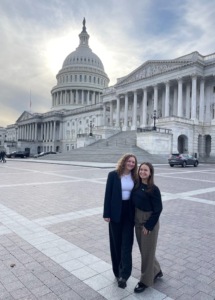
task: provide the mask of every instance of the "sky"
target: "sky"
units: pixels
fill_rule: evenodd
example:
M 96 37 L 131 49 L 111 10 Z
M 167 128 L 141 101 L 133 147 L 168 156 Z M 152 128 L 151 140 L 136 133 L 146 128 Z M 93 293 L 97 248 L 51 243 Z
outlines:
M 6 126 L 14 123 L 25 110 L 33 112 L 44 113 L 51 109 L 51 88 L 56 85 L 56 77 L 67 55 L 75 50 L 79 44 L 79 34 L 82 30 L 82 23 L 85 16 L 87 32 L 90 36 L 89 45 L 93 52 L 99 56 L 103 63 L 105 71 L 110 79 L 110 85 L 114 85 L 117 79 L 128 74 L 148 60 L 171 59 L 196 51 L 203 55 L 207 55 L 215 52 L 215 0 L 92 0 L 0 0 L 0 126 Z

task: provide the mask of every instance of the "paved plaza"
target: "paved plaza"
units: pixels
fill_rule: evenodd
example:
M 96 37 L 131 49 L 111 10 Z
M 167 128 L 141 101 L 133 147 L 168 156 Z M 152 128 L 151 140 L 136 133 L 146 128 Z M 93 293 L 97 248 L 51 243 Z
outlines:
M 0 299 L 5 300 L 17 299 L 22 300 L 79 300 L 83 299 L 92 300 L 99 300 L 103 299 L 114 300 L 124 299 L 129 300 L 143 299 L 148 300 L 169 300 L 173 299 L 182 300 L 215 300 L 215 165 L 201 165 L 197 168 L 191 167 L 184 168 L 178 167 L 171 168 L 167 165 L 155 165 L 155 177 L 156 183 L 161 189 L 164 208 L 160 220 L 160 230 L 157 251 L 157 257 L 161 265 L 164 277 L 157 280 L 153 287 L 147 289 L 141 294 L 134 294 L 133 290 L 140 275 L 140 256 L 136 241 L 133 250 L 133 270 L 126 289 L 118 288 L 111 269 L 108 236 L 108 224 L 102 220 L 102 211 L 105 185 L 108 172 L 114 168 L 110 165 L 88 163 L 75 165 L 60 162 L 50 163 L 26 160 L 8 160 L 7 164 L 0 164 Z

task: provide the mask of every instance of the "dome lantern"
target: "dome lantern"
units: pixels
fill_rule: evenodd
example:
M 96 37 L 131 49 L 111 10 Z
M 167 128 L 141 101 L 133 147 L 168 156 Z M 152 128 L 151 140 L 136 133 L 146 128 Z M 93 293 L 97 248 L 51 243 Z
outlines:
M 80 41 L 79 47 L 82 46 L 87 46 L 88 48 L 88 41 L 90 36 L 89 35 L 86 30 L 86 21 L 84 17 L 83 22 L 83 26 L 82 31 L 79 35 Z

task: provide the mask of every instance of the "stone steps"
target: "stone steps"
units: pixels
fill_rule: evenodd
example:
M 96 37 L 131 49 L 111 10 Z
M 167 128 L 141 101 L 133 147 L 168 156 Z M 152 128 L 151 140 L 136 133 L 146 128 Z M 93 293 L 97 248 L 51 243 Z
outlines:
M 131 131 L 129 132 L 121 132 L 105 140 L 100 140 L 92 144 L 87 147 L 83 148 L 74 149 L 69 152 L 63 153 L 59 153 L 55 155 L 49 155 L 41 157 L 40 159 L 71 161 L 98 162 L 113 163 L 117 162 L 122 155 L 126 153 L 132 153 L 136 156 L 139 163 L 144 161 L 148 161 L 154 163 L 167 163 L 167 155 L 166 157 L 159 155 L 153 155 L 141 149 L 136 146 L 136 131 Z

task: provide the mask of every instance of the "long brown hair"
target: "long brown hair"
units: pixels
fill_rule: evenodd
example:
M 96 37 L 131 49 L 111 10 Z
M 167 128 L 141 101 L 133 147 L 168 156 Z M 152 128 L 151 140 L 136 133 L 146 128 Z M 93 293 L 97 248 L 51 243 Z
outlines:
M 150 175 L 147 181 L 147 185 L 148 187 L 147 191 L 150 192 L 152 189 L 154 185 L 154 168 L 152 164 L 148 162 L 144 162 L 142 163 L 141 163 L 138 169 L 138 175 L 139 181 L 139 185 L 141 184 L 142 180 L 139 175 L 139 172 L 142 165 L 144 165 L 148 166 L 150 171 Z
M 138 180 L 137 168 L 138 169 L 137 163 L 137 159 L 135 155 L 130 153 L 126 153 L 128 154 L 124 154 L 119 160 L 117 164 L 116 170 L 119 176 L 121 177 L 123 174 L 125 169 L 126 163 L 132 156 L 135 160 L 135 165 L 133 169 L 132 168 L 131 172 L 132 180 L 133 178 L 134 182 L 137 182 Z

